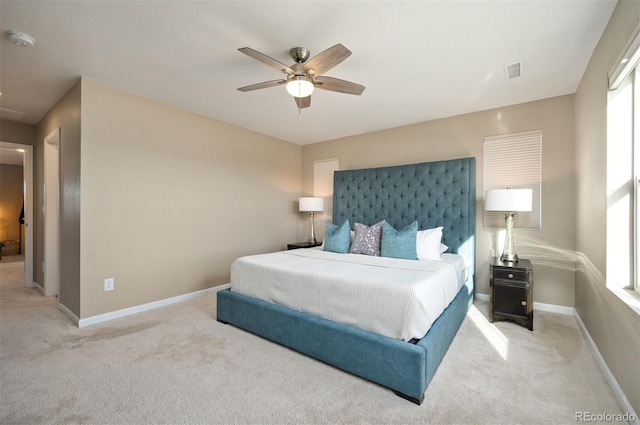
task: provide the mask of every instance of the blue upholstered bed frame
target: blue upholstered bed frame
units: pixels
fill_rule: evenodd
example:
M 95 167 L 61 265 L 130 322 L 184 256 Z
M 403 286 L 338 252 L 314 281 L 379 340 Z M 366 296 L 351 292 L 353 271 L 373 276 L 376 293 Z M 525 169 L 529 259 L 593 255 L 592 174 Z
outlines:
M 449 247 L 449 251 L 465 256 L 470 266 L 468 282 L 432 326 L 426 336 L 419 341 L 405 342 L 236 293 L 231 290 L 219 291 L 217 295 L 217 318 L 219 322 L 229 323 L 337 367 L 392 389 L 399 395 L 419 405 L 423 400 L 426 389 L 450 345 L 474 298 L 475 239 L 475 157 L 452 160 L 360 170 L 337 171 L 334 176 L 334 223 L 341 224 L 347 217 L 352 224 L 356 222 L 370 225 L 385 219 L 396 228 L 402 228 L 417 219 L 421 229 L 443 226 L 443 243 Z

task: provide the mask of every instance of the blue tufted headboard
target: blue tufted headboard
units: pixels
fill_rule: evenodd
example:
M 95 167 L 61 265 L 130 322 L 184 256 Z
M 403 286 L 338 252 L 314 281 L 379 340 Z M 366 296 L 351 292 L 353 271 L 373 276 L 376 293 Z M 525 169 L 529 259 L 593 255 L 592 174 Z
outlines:
M 474 275 L 475 257 L 475 204 L 476 200 L 475 175 L 475 157 L 387 167 L 356 170 L 336 171 L 334 175 L 334 207 L 333 222 L 339 225 L 349 218 L 352 228 L 355 222 L 371 225 L 384 219 L 397 229 L 401 229 L 414 221 L 418 220 L 419 230 L 443 226 L 443 243 L 449 247 L 449 251 L 466 257 L 470 266 L 470 276 Z

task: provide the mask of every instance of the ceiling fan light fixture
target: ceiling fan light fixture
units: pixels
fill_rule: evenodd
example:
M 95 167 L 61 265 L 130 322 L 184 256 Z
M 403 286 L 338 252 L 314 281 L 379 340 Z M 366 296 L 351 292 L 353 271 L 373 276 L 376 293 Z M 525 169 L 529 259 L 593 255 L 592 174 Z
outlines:
M 309 77 L 303 76 L 294 76 L 289 78 L 286 85 L 286 89 L 289 94 L 294 97 L 301 98 L 307 97 L 311 95 L 314 89 L 313 83 Z

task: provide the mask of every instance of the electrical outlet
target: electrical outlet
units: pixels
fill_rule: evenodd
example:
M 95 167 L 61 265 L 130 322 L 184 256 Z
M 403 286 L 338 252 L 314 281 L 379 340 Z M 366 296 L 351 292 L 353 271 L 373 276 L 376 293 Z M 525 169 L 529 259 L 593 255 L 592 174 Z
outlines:
M 110 291 L 114 290 L 114 278 L 108 278 L 104 280 L 104 291 Z

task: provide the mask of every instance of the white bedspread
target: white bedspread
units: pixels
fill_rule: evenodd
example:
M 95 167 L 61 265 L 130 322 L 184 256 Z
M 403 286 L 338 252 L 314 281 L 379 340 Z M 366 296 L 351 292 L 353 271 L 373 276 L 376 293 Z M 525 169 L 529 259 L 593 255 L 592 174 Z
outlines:
M 462 276 L 453 264 L 461 264 L 459 255 L 432 261 L 416 261 L 352 254 L 339 254 L 316 249 L 299 249 L 244 257 L 235 260 L 231 268 L 231 290 L 243 294 L 377 333 L 402 340 L 420 339 L 425 335 L 433 323 L 454 298 L 464 283 Z

